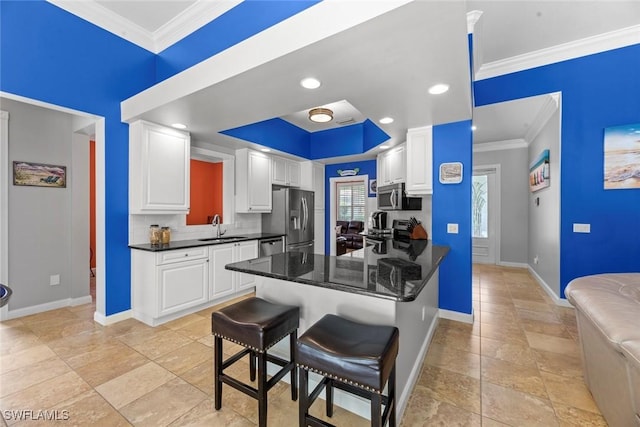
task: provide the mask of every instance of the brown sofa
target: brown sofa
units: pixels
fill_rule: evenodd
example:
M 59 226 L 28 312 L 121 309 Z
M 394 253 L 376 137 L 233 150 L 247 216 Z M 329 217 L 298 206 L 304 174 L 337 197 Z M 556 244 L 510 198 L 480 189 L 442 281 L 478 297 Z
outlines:
M 336 228 L 336 239 L 345 238 L 346 249 L 359 249 L 363 247 L 363 237 L 360 233 L 364 230 L 364 221 L 337 221 L 335 225 L 340 227 L 340 229 Z
M 583 360 L 585 381 L 606 421 L 610 426 L 621 427 L 640 427 L 640 273 L 616 273 L 595 275 L 578 278 L 570 282 L 565 292 L 570 303 L 575 306 Z

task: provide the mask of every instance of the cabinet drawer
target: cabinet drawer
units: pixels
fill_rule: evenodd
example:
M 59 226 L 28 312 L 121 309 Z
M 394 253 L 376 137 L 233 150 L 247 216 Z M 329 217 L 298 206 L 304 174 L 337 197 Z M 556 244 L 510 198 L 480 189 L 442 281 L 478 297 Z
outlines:
M 173 250 L 157 253 L 156 265 L 161 265 L 171 263 L 179 262 L 187 260 L 194 259 L 204 258 L 208 257 L 208 247 L 204 246 L 200 247 L 189 248 L 180 250 Z

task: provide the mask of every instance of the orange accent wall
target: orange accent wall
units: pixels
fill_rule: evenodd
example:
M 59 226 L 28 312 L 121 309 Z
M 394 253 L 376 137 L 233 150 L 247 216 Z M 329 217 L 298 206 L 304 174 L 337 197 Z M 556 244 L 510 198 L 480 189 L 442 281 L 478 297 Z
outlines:
M 186 221 L 187 225 L 205 224 L 211 221 L 207 217 L 212 217 L 217 213 L 223 220 L 223 163 L 211 163 L 192 159 L 190 163 L 190 212 L 187 216 Z
M 90 248 L 93 255 L 90 260 L 90 264 L 91 268 L 96 268 L 96 220 L 95 191 L 95 141 L 90 141 L 90 157 L 89 161 L 90 165 L 89 175 L 90 183 L 90 198 L 89 196 L 90 204 Z

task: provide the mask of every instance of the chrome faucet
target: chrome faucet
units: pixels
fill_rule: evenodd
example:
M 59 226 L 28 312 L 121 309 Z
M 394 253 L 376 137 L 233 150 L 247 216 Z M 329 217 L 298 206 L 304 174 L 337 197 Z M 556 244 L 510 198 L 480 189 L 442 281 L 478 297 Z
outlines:
M 219 214 L 215 214 L 212 221 L 212 226 L 215 227 L 216 227 L 216 237 L 219 238 L 226 233 L 226 230 L 225 230 L 221 232 L 220 227 L 220 218 Z

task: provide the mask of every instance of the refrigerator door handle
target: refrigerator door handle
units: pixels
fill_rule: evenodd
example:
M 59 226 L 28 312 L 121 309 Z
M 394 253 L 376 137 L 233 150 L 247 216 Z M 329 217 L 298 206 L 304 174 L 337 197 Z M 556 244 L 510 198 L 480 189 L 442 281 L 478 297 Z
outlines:
M 300 200 L 302 200 L 303 212 L 304 217 L 303 218 L 303 231 L 306 231 L 308 219 L 308 213 L 306 197 L 304 197 Z

